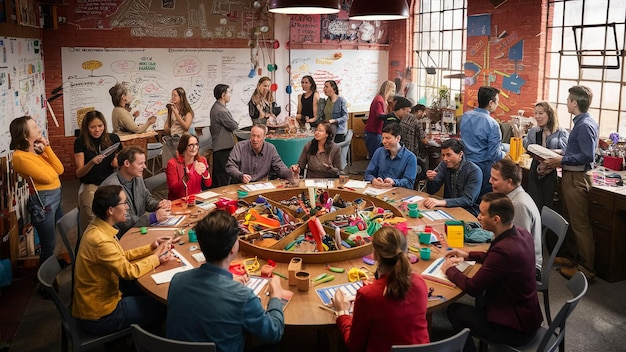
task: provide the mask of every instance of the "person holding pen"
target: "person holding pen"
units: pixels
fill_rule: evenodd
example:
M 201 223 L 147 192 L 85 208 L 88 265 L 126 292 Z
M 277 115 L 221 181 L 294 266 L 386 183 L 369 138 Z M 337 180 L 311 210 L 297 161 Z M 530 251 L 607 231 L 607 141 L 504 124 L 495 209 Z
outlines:
M 134 280 L 154 270 L 157 266 L 170 260 L 173 246 L 169 237 L 161 238 L 150 244 L 126 251 L 122 249 L 116 237 L 118 231 L 114 225 L 125 220 L 128 209 L 127 197 L 121 185 L 109 185 L 100 187 L 96 190 L 92 207 L 95 217 L 83 234 L 76 258 L 74 278 L 72 313 L 81 327 L 90 334 L 99 335 L 108 334 L 128 327 L 132 324 L 153 325 L 158 328 L 165 317 L 165 306 L 144 294 Z

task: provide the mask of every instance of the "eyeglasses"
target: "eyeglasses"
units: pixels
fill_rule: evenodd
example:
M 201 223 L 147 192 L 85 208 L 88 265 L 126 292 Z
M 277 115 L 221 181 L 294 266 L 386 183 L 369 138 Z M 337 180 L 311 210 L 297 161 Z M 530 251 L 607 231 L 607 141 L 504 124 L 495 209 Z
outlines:
M 189 149 L 192 149 L 200 146 L 199 145 L 198 143 L 191 143 L 187 145 L 188 150 Z
M 120 205 L 129 205 L 125 202 L 122 202 L 118 203 L 112 206 L 112 207 L 116 207 Z

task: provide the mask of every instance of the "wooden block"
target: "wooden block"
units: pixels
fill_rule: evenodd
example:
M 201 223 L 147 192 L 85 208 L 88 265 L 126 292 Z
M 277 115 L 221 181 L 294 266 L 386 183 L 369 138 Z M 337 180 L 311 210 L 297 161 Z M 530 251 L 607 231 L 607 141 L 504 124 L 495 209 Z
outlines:
M 297 284 L 296 276 L 295 273 L 301 271 L 302 267 L 302 259 L 298 257 L 293 257 L 290 261 L 288 267 L 289 286 L 296 286 Z

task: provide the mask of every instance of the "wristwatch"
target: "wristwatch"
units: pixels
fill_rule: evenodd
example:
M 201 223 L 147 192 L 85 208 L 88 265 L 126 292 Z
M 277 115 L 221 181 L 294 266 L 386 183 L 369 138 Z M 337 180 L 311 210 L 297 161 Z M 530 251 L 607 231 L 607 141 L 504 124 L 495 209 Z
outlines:
M 338 310 L 340 311 L 336 311 L 336 316 L 338 317 L 344 315 L 350 315 L 349 311 L 347 310 Z

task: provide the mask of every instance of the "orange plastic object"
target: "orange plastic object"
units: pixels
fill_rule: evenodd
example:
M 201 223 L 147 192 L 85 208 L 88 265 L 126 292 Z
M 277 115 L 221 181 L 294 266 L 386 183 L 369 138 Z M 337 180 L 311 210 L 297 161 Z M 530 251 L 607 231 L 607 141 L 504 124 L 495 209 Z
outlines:
M 249 213 L 254 218 L 250 219 L 250 223 L 258 224 L 269 227 L 273 228 L 281 226 L 280 225 L 280 221 L 276 219 L 271 219 L 258 213 L 255 209 L 251 209 L 250 208 Z

